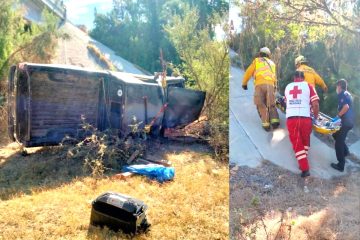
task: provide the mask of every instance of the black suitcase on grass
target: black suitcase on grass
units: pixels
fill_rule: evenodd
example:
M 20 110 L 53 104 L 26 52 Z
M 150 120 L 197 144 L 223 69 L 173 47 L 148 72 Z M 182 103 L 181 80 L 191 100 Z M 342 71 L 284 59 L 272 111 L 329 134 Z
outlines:
M 146 231 L 150 225 L 147 220 L 146 214 L 147 206 L 145 203 L 140 200 L 122 194 L 107 192 L 95 199 L 92 203 L 91 219 L 90 221 L 91 225 L 104 227 L 105 226 L 114 231 L 123 231 L 124 233 L 133 234 Z

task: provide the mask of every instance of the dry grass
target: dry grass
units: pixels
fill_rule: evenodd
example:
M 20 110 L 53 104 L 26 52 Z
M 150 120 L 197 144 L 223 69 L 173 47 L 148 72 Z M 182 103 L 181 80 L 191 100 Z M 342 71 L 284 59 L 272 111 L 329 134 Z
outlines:
M 7 110 L 6 106 L 0 106 L 0 146 L 5 143 L 8 143 L 9 141 L 8 135 L 7 130 L 8 132 L 7 117 Z
M 29 157 L 23 157 L 16 153 L 17 149 L 13 145 L 3 148 L 0 156 L 3 160 L 0 166 L 0 176 L 7 172 L 10 177 L 9 168 L 17 174 L 23 172 L 27 177 L 22 179 L 13 179 L 9 182 L 1 182 L 1 192 L 5 194 L 7 188 L 28 185 L 8 194 L 8 199 L 0 202 L 0 239 L 122 239 L 131 237 L 113 233 L 105 229 L 89 227 L 91 200 L 106 191 L 113 191 L 127 194 L 143 200 L 149 207 L 148 215 L 152 226 L 149 232 L 134 239 L 228 239 L 228 200 L 229 196 L 228 177 L 228 165 L 213 160 L 207 148 L 202 145 L 196 144 L 189 146 L 171 143 L 163 144 L 156 143 L 153 150 L 155 157 L 171 160 L 176 170 L 175 180 L 161 185 L 143 177 L 135 176 L 125 181 L 104 178 L 99 180 L 89 177 L 79 176 L 70 180 L 66 173 L 74 166 L 62 162 L 57 156 L 58 148 L 36 149 Z M 46 171 L 39 175 L 38 170 L 49 165 L 56 172 Z M 63 170 L 56 171 L 57 167 Z M 33 176 L 31 168 L 35 171 Z
M 350 240 L 357 239 L 360 234 L 360 214 L 358 210 L 360 205 L 360 193 L 359 189 L 360 179 L 360 172 L 354 172 L 345 177 L 329 180 L 323 180 L 310 177 L 305 181 L 297 175 L 266 162 L 261 166 L 255 169 L 245 167 L 240 169 L 235 168 L 231 169 L 230 184 L 230 231 L 231 239 L 272 240 L 278 239 L 315 240 Z
M 93 54 L 96 58 L 102 64 L 108 69 L 113 71 L 117 70 L 117 69 L 111 61 L 99 50 L 96 46 L 92 44 L 88 44 L 87 47 L 87 48 L 91 54 Z

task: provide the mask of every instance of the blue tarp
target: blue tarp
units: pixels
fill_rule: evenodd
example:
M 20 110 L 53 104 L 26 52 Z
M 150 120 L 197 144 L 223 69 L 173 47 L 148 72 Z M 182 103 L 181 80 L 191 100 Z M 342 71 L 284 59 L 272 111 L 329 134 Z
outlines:
M 175 174 L 175 169 L 172 167 L 167 167 L 157 164 L 149 164 L 145 165 L 136 165 L 126 166 L 122 168 L 122 171 L 126 172 L 130 172 L 146 176 L 152 179 L 156 179 L 157 181 L 161 183 L 165 181 L 168 181 L 173 179 Z

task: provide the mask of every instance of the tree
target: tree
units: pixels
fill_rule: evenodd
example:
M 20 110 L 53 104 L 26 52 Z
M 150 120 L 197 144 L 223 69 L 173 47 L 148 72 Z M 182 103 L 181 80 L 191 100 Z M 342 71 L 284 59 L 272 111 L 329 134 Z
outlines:
M 60 33 L 57 28 L 59 21 L 57 17 L 45 9 L 42 14 L 42 18 L 44 19 L 44 23 L 39 25 L 33 23 L 31 35 L 24 31 L 24 22 L 22 19 L 10 6 L 10 12 L 14 13 L 4 17 L 8 19 L 8 25 L 18 27 L 5 33 L 4 34 L 4 39 L 9 39 L 9 43 L 5 47 L 7 46 L 9 50 L 7 55 L 3 54 L 3 58 L 0 58 L 0 79 L 7 74 L 7 70 L 10 65 L 17 62 L 22 61 L 42 63 L 49 63 L 54 52 L 55 47 L 57 43 L 57 38 L 66 36 Z M 15 34 L 11 34 L 12 30 Z M 12 18 L 11 16 L 18 16 Z
M 277 20 L 295 23 L 301 23 L 316 26 L 332 26 L 341 28 L 351 33 L 360 35 L 360 26 L 359 13 L 360 5 L 359 1 L 337 0 L 326 1 L 324 0 L 305 0 L 279 1 L 271 0 L 267 6 L 279 7 L 280 11 L 268 11 L 276 22 Z M 259 6 L 264 6 L 260 0 Z
M 151 72 L 161 71 L 160 54 L 160 47 L 162 50 L 166 60 L 175 64 L 180 64 L 180 59 L 175 49 L 167 37 L 163 27 L 171 22 L 174 15 L 185 15 L 184 6 L 188 5 L 199 10 L 199 18 L 196 29 L 199 30 L 206 28 L 212 33 L 214 24 L 211 16 L 216 14 L 225 16 L 228 9 L 228 5 L 227 1 L 221 0 L 202 0 L 198 1 L 190 0 L 136 0 L 132 1 L 120 0 L 113 0 L 113 10 L 106 14 L 95 14 L 94 29 L 89 33 L 92 37 L 114 49 L 119 55 L 130 61 Z
M 220 157 L 226 155 L 228 148 L 228 116 L 229 68 L 230 63 L 226 40 L 221 41 L 213 40 L 208 29 L 196 30 L 200 17 L 198 11 L 193 9 L 187 9 L 185 16 L 174 16 L 171 23 L 165 27 L 170 39 L 180 56 L 182 63 L 179 67 L 182 73 L 189 81 L 193 88 L 205 91 L 207 95 L 203 112 L 209 118 L 211 134 L 212 137 L 211 142 L 216 152 Z
M 57 43 L 57 38 L 65 36 L 57 30 L 59 19 L 47 10 L 44 10 L 43 17 L 44 22 L 41 24 L 27 22 L 22 18 L 21 11 L 15 0 L 5 0 L 0 6 L 0 97 L 4 99 L 1 95 L 5 96 L 6 90 L 6 77 L 8 73 L 9 66 L 22 61 L 42 63 L 49 63 L 54 52 L 55 47 Z M 28 29 L 31 25 L 31 31 Z M 4 104 L 0 101 L 0 105 Z
M 14 1 L 10 0 L 5 0 L 0 6 L 0 66 L 2 66 L 12 52 L 12 49 L 16 47 L 18 42 L 26 41 L 27 37 L 21 34 L 23 30 L 22 27 L 24 23 L 19 13 L 14 11 L 13 8 Z

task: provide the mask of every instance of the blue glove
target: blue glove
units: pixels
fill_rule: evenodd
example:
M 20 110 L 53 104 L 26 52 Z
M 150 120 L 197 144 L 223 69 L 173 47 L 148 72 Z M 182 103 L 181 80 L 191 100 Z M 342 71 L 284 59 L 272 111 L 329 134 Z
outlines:
M 335 117 L 330 121 L 332 122 L 336 122 L 340 120 L 340 118 L 341 117 L 337 116 Z
M 317 122 L 317 118 L 316 120 L 314 116 L 311 117 L 312 121 L 312 124 L 316 124 Z

